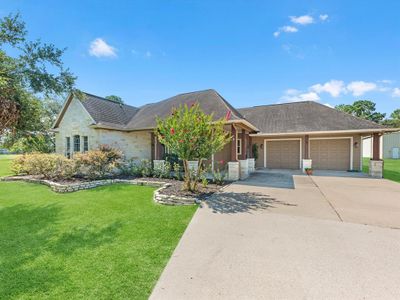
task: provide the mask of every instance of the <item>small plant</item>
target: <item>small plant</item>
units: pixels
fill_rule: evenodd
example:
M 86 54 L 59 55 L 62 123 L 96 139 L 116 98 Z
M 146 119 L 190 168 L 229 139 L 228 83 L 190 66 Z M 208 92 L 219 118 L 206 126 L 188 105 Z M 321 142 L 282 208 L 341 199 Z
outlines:
M 181 167 L 179 163 L 174 163 L 173 167 L 174 175 L 175 179 L 180 180 L 182 180 Z
M 142 160 L 141 161 L 140 167 L 141 169 L 141 173 L 143 177 L 151 177 L 153 172 L 151 162 L 149 160 L 145 159 L 144 159 Z
M 313 173 L 313 169 L 311 168 L 305 168 L 305 171 L 307 175 L 312 175 Z
M 224 170 L 224 161 L 219 161 L 216 166 L 216 170 L 213 173 L 213 180 L 215 184 L 219 185 L 223 185 L 225 181 L 226 173 Z

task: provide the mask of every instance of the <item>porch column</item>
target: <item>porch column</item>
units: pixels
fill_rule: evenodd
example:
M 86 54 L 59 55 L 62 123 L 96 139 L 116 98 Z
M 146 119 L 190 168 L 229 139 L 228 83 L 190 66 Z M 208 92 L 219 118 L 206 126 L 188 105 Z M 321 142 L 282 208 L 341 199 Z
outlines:
M 252 143 L 252 138 L 249 134 L 248 136 L 248 141 L 249 149 L 248 153 L 249 151 L 249 156 L 247 157 L 252 158 L 253 158 Z
M 155 159 L 155 136 L 154 132 L 151 132 L 150 136 L 151 134 L 151 161 L 153 162 Z
M 309 135 L 305 135 L 305 148 L 304 159 L 309 159 Z
M 231 126 L 231 132 L 232 136 L 231 145 L 231 161 L 237 161 L 237 154 L 236 133 L 236 129 L 232 124 Z
M 248 157 L 246 157 L 247 155 L 247 138 L 246 131 L 242 129 L 241 137 L 242 143 L 241 148 L 242 146 L 241 153 L 241 159 L 244 160 Z
M 380 160 L 380 135 L 378 133 L 374 133 L 373 136 L 373 160 Z

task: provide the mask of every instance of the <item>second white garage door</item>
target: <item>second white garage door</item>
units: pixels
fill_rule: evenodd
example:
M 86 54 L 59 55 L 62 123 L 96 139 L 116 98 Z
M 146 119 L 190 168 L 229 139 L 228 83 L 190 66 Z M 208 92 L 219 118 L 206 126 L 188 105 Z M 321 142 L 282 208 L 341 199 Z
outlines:
M 300 140 L 266 140 L 266 167 L 272 169 L 300 169 Z
M 342 139 L 310 139 L 310 157 L 312 160 L 312 165 L 313 169 L 326 170 L 350 170 L 350 138 L 344 138 Z

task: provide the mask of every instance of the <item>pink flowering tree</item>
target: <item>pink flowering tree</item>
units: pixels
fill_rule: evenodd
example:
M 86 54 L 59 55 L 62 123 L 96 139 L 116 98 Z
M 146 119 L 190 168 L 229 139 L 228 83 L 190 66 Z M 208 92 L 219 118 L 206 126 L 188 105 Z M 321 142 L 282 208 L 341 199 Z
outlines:
M 184 105 L 174 109 L 170 116 L 164 119 L 157 118 L 157 125 L 156 134 L 160 142 L 170 149 L 170 151 L 178 156 L 183 162 L 184 170 L 185 174 L 184 189 L 191 191 L 196 191 L 198 182 L 203 168 L 203 161 L 211 158 L 212 154 L 219 151 L 230 141 L 231 137 L 229 133 L 224 129 L 225 119 L 214 120 L 213 115 L 207 115 L 201 110 L 198 104 L 194 104 L 190 106 Z M 195 175 L 189 168 L 188 161 L 197 161 L 198 167 Z

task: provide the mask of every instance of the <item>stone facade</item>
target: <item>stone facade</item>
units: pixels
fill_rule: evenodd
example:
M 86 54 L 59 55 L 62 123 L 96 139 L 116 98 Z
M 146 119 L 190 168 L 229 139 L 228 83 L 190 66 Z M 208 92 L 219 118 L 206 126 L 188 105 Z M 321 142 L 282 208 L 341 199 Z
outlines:
M 56 152 L 65 155 L 67 151 L 66 146 L 66 137 L 70 137 L 70 152 L 73 157 L 74 143 L 73 137 L 76 135 L 80 135 L 80 151 L 84 150 L 83 136 L 88 136 L 88 146 L 89 150 L 97 149 L 101 144 L 106 144 L 119 149 L 123 152 L 126 159 L 151 159 L 151 136 L 150 131 L 130 132 L 117 131 L 113 130 L 97 129 L 90 127 L 94 122 L 94 121 L 77 98 L 72 100 L 61 121 L 57 132 L 56 133 Z
M 369 162 L 369 174 L 371 177 L 378 178 L 383 178 L 383 171 L 384 161 L 382 160 L 372 160 L 372 158 Z

